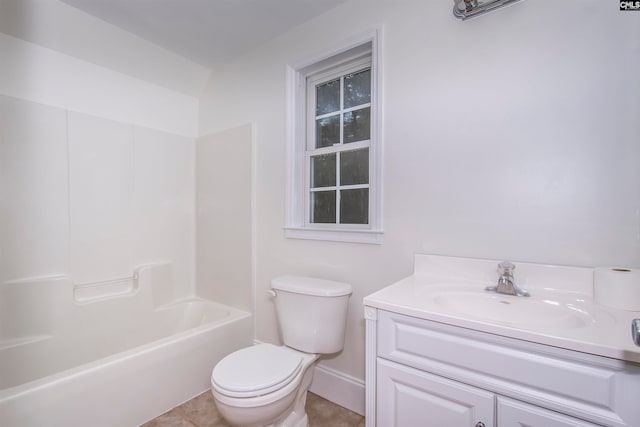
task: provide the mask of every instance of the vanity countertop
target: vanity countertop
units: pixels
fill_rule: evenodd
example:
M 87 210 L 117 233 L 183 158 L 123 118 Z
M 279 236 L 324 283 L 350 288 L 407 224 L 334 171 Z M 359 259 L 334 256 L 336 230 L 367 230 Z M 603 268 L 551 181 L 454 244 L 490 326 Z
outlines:
M 516 266 L 514 274 L 518 285 L 531 293 L 530 298 L 492 293 L 484 290 L 486 286 L 495 285 L 498 275 L 495 268 L 501 260 L 489 260 L 417 254 L 415 258 L 414 274 L 364 298 L 365 316 L 369 316 L 366 307 L 371 307 L 427 320 L 537 343 L 640 364 L 640 348 L 634 344 L 631 335 L 631 323 L 634 318 L 640 318 L 640 312 L 620 310 L 595 303 L 593 296 L 593 268 L 571 267 L 513 262 Z

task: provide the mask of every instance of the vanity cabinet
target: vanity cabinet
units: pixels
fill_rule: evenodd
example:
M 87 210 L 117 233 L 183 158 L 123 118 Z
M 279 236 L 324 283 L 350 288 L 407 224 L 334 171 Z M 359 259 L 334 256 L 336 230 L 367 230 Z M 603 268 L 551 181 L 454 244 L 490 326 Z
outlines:
M 563 427 L 593 427 L 597 425 L 582 420 L 494 394 L 490 392 L 439 376 L 391 362 L 381 358 L 377 363 L 378 378 L 377 385 L 377 400 L 378 404 L 377 421 L 379 426 L 464 426 L 487 427 L 496 425 L 497 418 L 500 426 Z
M 467 427 L 541 427 L 640 426 L 640 365 L 623 361 L 520 340 L 450 325 L 365 306 L 367 325 L 367 427 L 403 427 L 426 426 Z

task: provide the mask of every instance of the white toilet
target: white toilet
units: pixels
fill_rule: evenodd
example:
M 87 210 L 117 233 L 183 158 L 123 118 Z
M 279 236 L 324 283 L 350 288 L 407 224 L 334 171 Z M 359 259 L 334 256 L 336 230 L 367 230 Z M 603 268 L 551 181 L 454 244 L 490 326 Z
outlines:
M 261 344 L 239 350 L 223 358 L 213 369 L 211 380 L 214 399 L 221 414 L 231 425 L 245 427 L 308 427 L 308 419 L 305 411 L 306 395 L 312 380 L 313 366 L 321 355 L 339 352 L 343 349 L 349 295 L 352 287 L 344 283 L 298 276 L 283 276 L 272 280 L 271 293 L 275 300 L 277 315 L 284 346 Z

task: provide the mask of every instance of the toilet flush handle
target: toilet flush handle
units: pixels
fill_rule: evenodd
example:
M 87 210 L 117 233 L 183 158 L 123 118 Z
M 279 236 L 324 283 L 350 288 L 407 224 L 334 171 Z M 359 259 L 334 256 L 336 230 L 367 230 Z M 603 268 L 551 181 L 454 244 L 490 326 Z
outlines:
M 268 290 L 267 293 L 271 298 L 275 298 L 277 296 L 276 292 L 272 290 Z

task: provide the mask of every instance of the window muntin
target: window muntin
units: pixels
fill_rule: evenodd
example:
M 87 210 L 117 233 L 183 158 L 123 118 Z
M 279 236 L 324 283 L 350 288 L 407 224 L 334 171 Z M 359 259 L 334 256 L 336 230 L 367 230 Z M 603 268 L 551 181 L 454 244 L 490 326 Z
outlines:
M 305 163 L 307 168 L 306 181 L 306 211 L 307 225 L 358 228 L 370 228 L 370 183 L 371 107 L 371 59 L 367 57 L 307 78 L 307 137 Z

